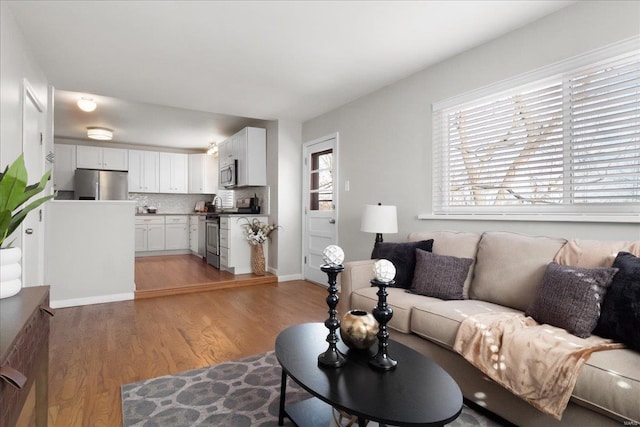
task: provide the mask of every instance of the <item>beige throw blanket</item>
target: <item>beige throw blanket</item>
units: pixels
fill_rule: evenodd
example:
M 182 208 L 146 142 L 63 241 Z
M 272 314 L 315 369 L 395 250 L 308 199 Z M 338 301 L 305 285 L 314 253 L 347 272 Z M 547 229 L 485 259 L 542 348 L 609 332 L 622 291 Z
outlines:
M 522 314 L 491 312 L 468 317 L 460 324 L 453 349 L 489 377 L 539 410 L 560 420 L 567 405 L 580 371 L 592 352 L 601 350 L 624 347 L 620 344 L 595 336 L 585 339 L 579 338 L 560 328 L 536 323 L 531 317 L 526 317 Z

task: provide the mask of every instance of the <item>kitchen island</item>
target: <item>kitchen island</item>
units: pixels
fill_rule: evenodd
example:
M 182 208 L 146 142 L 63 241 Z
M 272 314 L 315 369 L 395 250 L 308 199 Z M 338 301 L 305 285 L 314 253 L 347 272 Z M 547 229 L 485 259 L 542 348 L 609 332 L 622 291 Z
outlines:
M 46 214 L 47 218 L 46 239 L 45 280 L 51 287 L 51 306 L 55 308 L 134 299 L 135 286 L 134 279 L 135 262 L 134 235 L 135 201 L 114 201 L 54 200 L 47 204 Z

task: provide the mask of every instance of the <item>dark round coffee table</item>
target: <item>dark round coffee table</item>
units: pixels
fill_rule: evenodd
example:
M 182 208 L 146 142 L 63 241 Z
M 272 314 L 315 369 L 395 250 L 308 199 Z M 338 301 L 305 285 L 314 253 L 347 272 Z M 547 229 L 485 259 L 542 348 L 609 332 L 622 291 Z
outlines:
M 443 369 L 430 359 L 403 345 L 389 340 L 389 355 L 399 362 L 393 371 L 376 370 L 369 366 L 368 359 L 375 354 L 376 345 L 366 352 L 351 351 L 340 341 L 337 347 L 347 356 L 348 362 L 338 369 L 318 366 L 318 355 L 326 350 L 328 346 L 326 339 L 329 330 L 321 323 L 306 323 L 290 327 L 279 334 L 276 340 L 275 352 L 283 371 L 280 401 L 279 425 L 283 424 L 285 415 L 300 427 L 327 425 L 331 415 L 331 406 L 358 417 L 360 426 L 367 420 L 398 426 L 428 426 L 443 425 L 457 418 L 461 412 L 463 404 L 462 394 L 457 384 Z M 316 398 L 285 406 L 287 375 Z

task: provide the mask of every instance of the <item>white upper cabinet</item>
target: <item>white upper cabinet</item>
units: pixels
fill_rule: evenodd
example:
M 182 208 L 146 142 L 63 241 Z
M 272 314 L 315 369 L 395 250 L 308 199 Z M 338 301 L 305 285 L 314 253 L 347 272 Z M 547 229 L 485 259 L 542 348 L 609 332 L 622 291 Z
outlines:
M 124 149 L 92 146 L 86 146 L 78 145 L 76 151 L 76 164 L 77 168 L 97 169 L 108 170 L 115 170 L 128 171 L 128 150 Z
M 159 189 L 160 193 L 188 193 L 188 155 L 179 153 L 167 153 L 161 152 L 159 155 L 160 170 L 159 175 Z
M 55 160 L 53 170 L 53 186 L 55 190 L 62 191 L 74 191 L 74 177 L 76 166 L 76 145 L 54 144 Z
M 218 184 L 218 159 L 211 155 L 204 154 L 189 154 L 189 193 L 200 194 L 213 194 L 217 192 Z
M 221 168 L 237 159 L 237 187 L 252 186 L 267 186 L 266 171 L 266 129 L 250 127 L 247 127 L 222 142 L 219 146 L 219 167 Z
M 129 150 L 129 171 L 128 176 L 129 192 L 140 192 L 159 193 L 159 152 L 136 150 Z
M 234 148 L 238 160 L 237 173 L 237 186 L 266 186 L 267 182 L 266 175 L 266 129 L 250 127 L 248 127 L 234 135 Z

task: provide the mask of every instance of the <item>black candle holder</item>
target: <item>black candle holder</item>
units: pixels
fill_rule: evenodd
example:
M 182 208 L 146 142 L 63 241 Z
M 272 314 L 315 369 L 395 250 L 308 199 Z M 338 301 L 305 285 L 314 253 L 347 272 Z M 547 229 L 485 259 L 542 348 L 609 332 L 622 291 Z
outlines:
M 386 290 L 386 287 L 395 283 L 395 281 L 385 282 L 374 279 L 370 283 L 379 288 L 377 293 L 378 297 L 378 305 L 373 309 L 372 314 L 379 324 L 379 330 L 377 334 L 378 342 L 378 353 L 369 360 L 369 364 L 376 369 L 385 370 L 393 370 L 397 365 L 397 361 L 389 357 L 387 351 L 389 334 L 387 324 L 391 319 L 393 315 L 393 309 L 388 306 L 386 298 L 388 294 Z
M 346 361 L 346 357 L 337 348 L 337 344 L 339 338 L 336 332 L 340 326 L 340 321 L 337 317 L 337 312 L 336 307 L 339 300 L 336 283 L 337 275 L 344 270 L 343 265 L 330 265 L 326 264 L 321 266 L 321 270 L 327 274 L 329 286 L 328 290 L 329 294 L 326 299 L 327 304 L 329 308 L 329 318 L 324 322 L 325 326 L 330 330 L 326 340 L 329 344 L 328 350 L 318 356 L 318 363 L 323 366 L 336 368 L 342 366 Z

